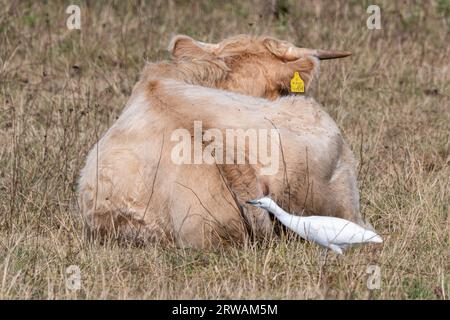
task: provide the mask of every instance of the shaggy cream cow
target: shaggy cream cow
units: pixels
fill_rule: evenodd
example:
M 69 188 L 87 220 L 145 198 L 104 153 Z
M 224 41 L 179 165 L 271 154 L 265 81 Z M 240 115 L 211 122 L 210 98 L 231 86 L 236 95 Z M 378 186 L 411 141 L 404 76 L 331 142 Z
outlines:
M 150 64 L 145 69 L 121 116 L 90 151 L 79 182 L 79 200 L 81 211 L 89 227 L 104 233 L 109 232 L 141 241 L 160 241 L 185 247 L 208 248 L 231 242 L 241 243 L 250 237 L 265 237 L 273 233 L 273 225 L 267 213 L 261 209 L 247 206 L 244 201 L 268 195 L 290 212 L 309 214 L 337 216 L 363 224 L 359 211 L 359 196 L 356 182 L 355 161 L 336 124 L 313 98 L 301 96 L 279 97 L 289 92 L 289 82 L 297 70 L 307 86 L 319 67 L 319 59 L 342 57 L 350 53 L 324 51 L 298 48 L 289 43 L 266 37 L 255 38 L 246 36 L 233 37 L 218 44 L 201 43 L 185 36 L 174 37 L 169 48 L 175 60 Z M 235 161 L 228 164 L 218 163 L 178 164 L 173 155 L 180 142 L 173 137 L 181 128 L 192 137 L 188 144 L 195 144 L 195 123 L 201 121 L 200 135 L 210 132 L 224 133 L 228 130 L 251 129 L 264 133 L 269 140 L 276 129 L 275 153 L 281 154 L 274 166 L 279 170 L 266 174 L 262 162 L 239 164 Z M 247 160 L 251 157 L 248 144 L 233 146 L 233 151 L 243 151 Z M 220 157 L 216 149 L 209 154 L 215 158 Z M 205 149 L 211 139 L 203 139 Z

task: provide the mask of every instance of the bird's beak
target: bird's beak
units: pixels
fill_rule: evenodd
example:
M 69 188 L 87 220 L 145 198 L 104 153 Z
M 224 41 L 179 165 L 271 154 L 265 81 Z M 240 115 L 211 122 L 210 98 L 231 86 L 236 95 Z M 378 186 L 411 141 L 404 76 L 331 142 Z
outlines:
M 258 201 L 256 200 L 250 200 L 245 202 L 248 204 L 255 205 L 259 204 L 258 203 Z

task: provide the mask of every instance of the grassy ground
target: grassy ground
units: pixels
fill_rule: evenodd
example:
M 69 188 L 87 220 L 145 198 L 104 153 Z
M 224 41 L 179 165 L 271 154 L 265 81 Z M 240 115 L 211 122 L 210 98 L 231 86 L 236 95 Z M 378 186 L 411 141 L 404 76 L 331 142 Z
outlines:
M 448 299 L 450 294 L 450 219 L 449 215 L 450 137 L 450 50 L 449 44 L 450 4 L 449 0 L 425 1 L 380 2 L 382 30 L 369 30 L 366 26 L 368 1 L 344 1 L 340 4 L 328 1 L 282 1 L 274 8 L 264 2 L 222 1 L 218 2 L 142 1 L 129 4 L 125 1 L 71 1 L 81 5 L 82 30 L 69 31 L 65 26 L 67 1 L 0 1 L 0 298 L 94 298 L 291 298 Z M 319 263 L 321 251 L 317 247 L 295 239 L 283 238 L 258 247 L 230 248 L 221 252 L 203 252 L 154 246 L 136 247 L 109 242 L 104 244 L 86 240 L 81 220 L 76 209 L 76 181 L 88 150 L 119 115 L 146 59 L 154 61 L 168 57 L 165 49 L 171 36 L 181 32 L 205 41 L 216 41 L 238 33 L 269 34 L 305 47 L 349 50 L 355 53 L 348 59 L 323 62 L 320 79 L 311 94 L 323 104 L 340 126 L 358 159 L 362 212 L 385 238 L 384 245 L 356 248 L 341 258 L 330 255 L 325 265 Z M 68 265 L 78 265 L 81 271 L 81 290 L 71 292 L 66 286 Z M 369 290 L 367 268 L 370 264 L 380 266 L 381 289 Z

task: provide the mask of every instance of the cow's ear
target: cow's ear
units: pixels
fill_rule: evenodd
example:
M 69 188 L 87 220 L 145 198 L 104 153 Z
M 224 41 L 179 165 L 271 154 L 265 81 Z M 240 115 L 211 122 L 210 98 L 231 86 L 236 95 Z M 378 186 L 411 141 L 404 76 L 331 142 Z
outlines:
M 204 49 L 199 42 L 185 35 L 176 35 L 171 41 L 168 48 L 169 51 L 174 58 L 192 57 L 198 58 L 209 53 L 204 50 Z
M 267 50 L 273 54 L 277 57 L 281 59 L 286 60 L 286 56 L 287 47 L 279 40 L 269 37 L 268 37 L 263 40 L 263 43 Z
M 303 56 L 307 55 L 309 49 L 298 48 L 287 42 L 269 37 L 267 37 L 263 40 L 263 44 L 267 50 L 278 58 L 284 61 L 292 61 L 298 59 Z
M 290 87 L 290 81 L 294 76 L 296 71 L 298 72 L 305 85 L 305 91 L 309 88 L 313 79 L 318 76 L 320 69 L 320 60 L 313 56 L 307 56 L 296 60 L 287 62 L 285 65 L 286 66 L 285 71 L 287 75 L 288 84 Z

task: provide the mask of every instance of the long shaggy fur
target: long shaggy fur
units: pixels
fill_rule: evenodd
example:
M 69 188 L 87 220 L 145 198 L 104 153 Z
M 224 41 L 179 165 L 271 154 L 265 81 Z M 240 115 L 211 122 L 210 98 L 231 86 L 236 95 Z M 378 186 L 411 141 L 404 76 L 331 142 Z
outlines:
M 205 44 L 184 36 L 176 36 L 169 47 L 174 60 L 148 64 L 134 89 L 131 97 L 121 116 L 90 151 L 79 181 L 79 199 L 81 211 L 89 227 L 104 233 L 115 233 L 125 237 L 141 241 L 159 241 L 185 247 L 208 248 L 227 243 L 241 243 L 250 237 L 266 237 L 273 233 L 273 225 L 267 213 L 259 209 L 245 205 L 246 200 L 269 195 L 291 212 L 337 216 L 363 224 L 359 211 L 359 198 L 356 179 L 354 158 L 335 123 L 313 98 L 299 96 L 279 97 L 284 94 L 295 71 L 299 71 L 307 87 L 318 70 L 319 61 L 313 56 L 300 56 L 295 61 L 283 55 L 292 44 L 280 41 L 275 46 L 273 38 L 241 36 L 228 39 L 218 44 Z M 185 128 L 193 132 L 193 121 L 202 121 L 203 129 L 216 128 L 223 132 L 227 129 L 279 129 L 281 156 L 277 175 L 262 176 L 260 165 L 217 164 L 177 165 L 172 162 L 171 153 L 175 143 L 169 139 L 176 128 Z

